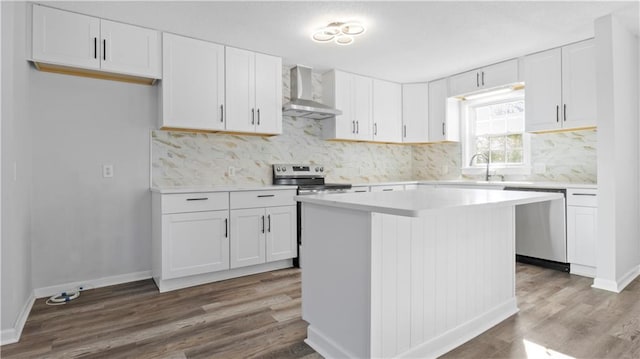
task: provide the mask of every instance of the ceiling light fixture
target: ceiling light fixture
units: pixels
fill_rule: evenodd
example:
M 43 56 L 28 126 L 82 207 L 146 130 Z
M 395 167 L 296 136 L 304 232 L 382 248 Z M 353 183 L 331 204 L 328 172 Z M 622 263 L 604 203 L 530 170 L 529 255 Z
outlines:
M 317 30 L 312 35 L 312 40 L 321 43 L 325 43 L 333 41 L 339 45 L 348 45 L 354 42 L 354 37 L 363 34 L 365 31 L 365 27 L 361 24 L 357 22 L 334 22 L 327 25 L 327 26 Z

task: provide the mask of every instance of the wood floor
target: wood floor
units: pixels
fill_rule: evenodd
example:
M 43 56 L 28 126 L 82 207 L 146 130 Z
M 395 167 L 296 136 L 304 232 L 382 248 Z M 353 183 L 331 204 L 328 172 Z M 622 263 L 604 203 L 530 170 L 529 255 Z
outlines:
M 322 358 L 303 342 L 307 324 L 300 318 L 300 275 L 297 269 L 286 269 L 160 294 L 151 280 L 85 291 L 79 298 L 64 306 L 47 306 L 41 298 L 33 307 L 19 343 L 1 347 L 0 356 L 4 358 L 307 358 Z M 590 288 L 591 279 L 580 277 L 527 265 L 517 264 L 517 290 L 520 312 L 464 345 L 446 354 L 443 358 L 549 358 L 567 356 L 581 358 L 640 358 L 640 279 L 636 279 L 622 294 L 615 294 Z

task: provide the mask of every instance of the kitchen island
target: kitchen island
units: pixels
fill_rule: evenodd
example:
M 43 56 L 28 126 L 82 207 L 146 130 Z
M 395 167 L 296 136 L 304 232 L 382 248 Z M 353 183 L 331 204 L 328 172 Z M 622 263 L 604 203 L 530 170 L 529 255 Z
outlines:
M 471 189 L 424 189 L 412 191 L 345 194 L 295 197 L 302 203 L 302 237 L 305 261 L 302 270 L 302 316 L 309 324 L 306 342 L 323 356 L 330 358 L 436 357 L 460 345 L 514 314 L 518 311 L 515 294 L 515 205 L 562 199 L 562 194 Z

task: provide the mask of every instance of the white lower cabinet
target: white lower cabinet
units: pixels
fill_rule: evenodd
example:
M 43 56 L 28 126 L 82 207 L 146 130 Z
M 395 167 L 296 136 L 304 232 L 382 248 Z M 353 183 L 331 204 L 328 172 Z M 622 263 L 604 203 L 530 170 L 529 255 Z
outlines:
M 571 273 L 595 278 L 597 261 L 596 254 L 597 222 L 597 190 L 589 189 L 567 189 L 567 254 L 568 260 L 571 265 Z
M 296 207 L 293 198 L 295 190 L 289 191 L 256 191 L 232 192 L 230 197 L 231 209 L 231 233 L 230 256 L 230 268 L 236 268 L 280 260 L 294 258 L 297 254 L 296 248 L 297 244 L 296 231 Z
M 247 209 L 231 210 L 231 231 L 233 237 L 231 241 L 230 252 L 230 264 L 231 268 L 235 268 L 263 263 L 266 261 L 265 252 L 265 210 L 262 208 Z
M 169 214 L 163 215 L 162 231 L 164 235 L 163 241 L 166 246 L 166 250 L 163 254 L 163 260 L 167 265 L 163 267 L 162 278 L 173 278 L 223 270 L 229 269 L 229 263 L 228 210 Z
M 164 194 L 153 192 L 152 197 L 152 238 L 153 278 L 161 292 L 267 271 L 291 267 L 293 258 L 297 256 L 297 229 L 296 206 L 293 198 L 296 193 L 295 189 L 280 190 L 182 193 Z
M 281 207 L 272 207 L 266 209 L 267 220 L 266 237 L 266 258 L 267 262 L 285 259 L 293 258 L 297 256 L 296 247 L 297 242 L 296 221 L 296 206 L 285 206 Z

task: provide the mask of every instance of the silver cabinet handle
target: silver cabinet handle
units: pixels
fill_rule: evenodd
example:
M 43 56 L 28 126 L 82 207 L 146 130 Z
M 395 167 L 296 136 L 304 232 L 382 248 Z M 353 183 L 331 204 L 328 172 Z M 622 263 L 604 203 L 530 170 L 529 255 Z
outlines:
M 224 107 L 222 106 L 225 106 L 221 104 L 220 107 L 220 122 L 224 122 Z
M 480 82 L 482 82 L 482 86 L 486 85 L 485 84 L 485 83 L 484 79 L 485 75 L 484 71 L 482 71 L 482 78 L 481 76 L 482 81 Z
M 261 218 L 262 222 L 262 233 L 265 233 L 265 218 L 264 214 Z
M 393 191 L 393 189 L 392 188 L 388 188 L 386 189 L 382 189 L 382 191 Z
M 444 137 L 445 134 L 445 124 L 443 121 L 442 126 L 442 133 Z
M 258 198 L 264 198 L 271 197 L 275 197 L 275 195 L 274 194 L 271 194 L 267 195 L 257 195 Z
M 563 119 L 565 123 L 567 120 L 567 106 L 565 103 L 563 106 Z
M 224 221 L 225 225 L 225 238 L 228 238 L 228 220 L 226 217 Z
M 202 197 L 200 198 L 187 198 L 186 201 L 201 201 L 208 200 L 208 198 L 206 197 Z
M 252 125 L 255 124 L 255 111 L 252 107 L 251 112 L 251 123 Z
M 268 222 L 268 232 L 271 232 L 271 221 L 270 217 L 271 219 L 270 215 L 267 216 Z
M 477 87 L 481 86 L 480 85 L 479 80 L 479 74 L 477 71 L 476 75 L 476 79 Z
M 352 121 L 352 134 L 353 132 L 355 135 L 356 131 L 355 133 L 356 124 L 355 126 L 355 121 Z
M 556 108 L 556 118 L 558 124 L 559 122 L 559 105 L 557 105 Z
M 356 134 L 359 134 L 359 121 L 356 121 Z
M 260 109 L 257 109 L 257 125 L 260 125 Z
M 592 193 L 574 193 L 571 195 L 578 196 L 596 196 L 596 194 Z
M 97 37 L 94 37 L 94 59 L 97 59 Z
M 103 60 L 106 61 L 106 39 L 103 39 Z
M 369 191 L 363 190 L 356 190 L 353 192 L 358 193 L 364 193 Z
M 374 123 L 374 135 L 377 135 L 377 123 Z
M 405 139 L 407 136 L 407 129 L 406 125 L 403 125 L 403 133 Z

